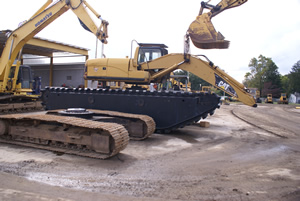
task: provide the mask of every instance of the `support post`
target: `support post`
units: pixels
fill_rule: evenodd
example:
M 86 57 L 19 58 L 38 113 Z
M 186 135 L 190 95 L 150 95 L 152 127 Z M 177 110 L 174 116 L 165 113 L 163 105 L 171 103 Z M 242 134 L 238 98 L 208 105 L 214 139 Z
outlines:
M 53 86 L 53 56 L 51 56 L 50 58 L 50 62 L 49 77 L 49 86 Z
M 88 86 L 88 80 L 86 79 L 84 79 L 84 85 L 86 89 Z M 85 64 L 88 59 L 89 57 L 87 54 L 86 57 Z M 85 71 L 84 74 L 86 73 Z

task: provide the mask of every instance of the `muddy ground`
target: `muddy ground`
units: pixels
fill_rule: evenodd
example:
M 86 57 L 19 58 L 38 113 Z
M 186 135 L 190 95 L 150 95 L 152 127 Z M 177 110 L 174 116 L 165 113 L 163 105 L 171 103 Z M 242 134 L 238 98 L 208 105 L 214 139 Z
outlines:
M 300 199 L 300 109 L 296 109 L 294 105 L 271 105 L 261 104 L 257 109 L 242 105 L 222 105 L 212 116 L 206 119 L 210 124 L 210 128 L 202 128 L 195 125 L 189 126 L 166 135 L 156 134 L 144 141 L 131 141 L 125 150 L 117 156 L 107 160 L 100 160 L 69 155 L 58 155 L 52 152 L 4 144 L 0 144 L 0 200 L 223 200 L 281 200 L 295 201 Z

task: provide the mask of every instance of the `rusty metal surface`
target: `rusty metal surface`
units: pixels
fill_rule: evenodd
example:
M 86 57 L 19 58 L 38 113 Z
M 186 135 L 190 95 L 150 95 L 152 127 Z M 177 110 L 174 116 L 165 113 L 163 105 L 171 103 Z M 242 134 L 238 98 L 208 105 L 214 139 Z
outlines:
M 67 128 L 71 126 L 79 130 L 83 128 L 95 130 L 94 134 L 97 133 L 101 136 L 102 134 L 111 136 L 112 142 L 110 140 L 111 151 L 108 153 L 100 153 L 90 149 L 81 149 L 79 144 L 74 150 L 74 142 L 72 145 L 68 145 L 68 141 L 65 142 L 66 146 L 62 147 L 57 147 L 55 143 L 54 144 L 48 143 L 43 143 L 46 139 L 38 139 L 38 133 L 36 139 L 32 139 L 31 135 L 29 139 L 35 143 L 17 141 L 12 140 L 14 136 L 5 135 L 1 135 L 0 141 L 12 144 L 20 145 L 43 149 L 77 155 L 90 157 L 95 158 L 105 159 L 113 156 L 117 154 L 121 151 L 126 148 L 129 138 L 127 130 L 121 125 L 113 123 L 107 123 L 99 122 L 78 118 L 73 117 L 59 116 L 47 114 L 28 115 L 24 114 L 11 114 L 7 115 L 0 115 L 0 120 L 6 120 L 10 125 L 10 126 L 14 124 L 14 122 L 19 122 L 25 120 L 31 124 L 41 124 L 43 123 L 62 127 Z M 93 141 L 101 138 L 94 138 L 93 136 Z M 43 129 L 39 132 L 43 133 Z M 51 136 L 49 140 L 50 141 L 52 140 Z M 41 144 L 36 144 L 38 141 Z M 79 138 L 82 136 L 78 136 Z

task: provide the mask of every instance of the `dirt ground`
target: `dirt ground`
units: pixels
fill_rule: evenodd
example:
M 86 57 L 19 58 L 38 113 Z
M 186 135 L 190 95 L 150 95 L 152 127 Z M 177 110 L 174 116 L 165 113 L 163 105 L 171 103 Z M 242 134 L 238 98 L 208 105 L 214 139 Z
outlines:
M 202 128 L 195 125 L 189 126 L 165 135 L 155 134 L 145 141 L 131 141 L 125 150 L 118 155 L 108 160 L 99 160 L 65 154 L 61 155 L 47 151 L 4 144 L 0 144 L 0 200 L 124 200 L 231 200 L 250 200 L 295 201 L 300 199 L 300 109 L 296 109 L 295 105 L 273 105 L 261 104 L 256 108 L 236 104 L 224 105 L 211 116 L 205 120 L 211 123 L 209 128 Z

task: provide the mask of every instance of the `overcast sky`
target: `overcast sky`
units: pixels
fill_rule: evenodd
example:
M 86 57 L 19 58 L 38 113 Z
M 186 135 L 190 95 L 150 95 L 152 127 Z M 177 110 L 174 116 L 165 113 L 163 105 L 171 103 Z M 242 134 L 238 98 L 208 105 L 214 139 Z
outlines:
M 215 28 L 223 34 L 227 40 L 231 41 L 229 49 L 223 50 L 205 50 L 197 49 L 192 45 L 191 54 L 204 54 L 218 66 L 240 82 L 243 80 L 245 73 L 249 71 L 248 65 L 252 57 L 257 57 L 261 54 L 272 59 L 279 68 L 279 72 L 283 75 L 288 74 L 293 66 L 300 58 L 300 0 L 248 0 L 248 2 L 239 7 L 227 10 L 212 19 Z M 109 38 L 104 52 L 106 57 L 117 58 L 123 58 L 130 55 L 131 42 L 134 38 L 140 43 L 165 43 L 169 48 L 169 53 L 183 53 L 183 38 L 190 24 L 198 15 L 201 0 L 154 0 L 150 1 L 132 0 L 86 0 L 109 24 Z M 37 36 L 48 39 L 90 49 L 90 58 L 95 58 L 96 39 L 94 35 L 86 31 L 80 26 L 76 17 L 70 10 L 40 32 Z M 47 0 L 11 0 L 3 2 L 0 14 L 1 19 L 0 30 L 10 29 L 14 30 L 19 23 L 30 18 Z M 220 0 L 212 0 L 210 4 L 217 4 Z M 97 49 L 100 53 L 101 44 Z

